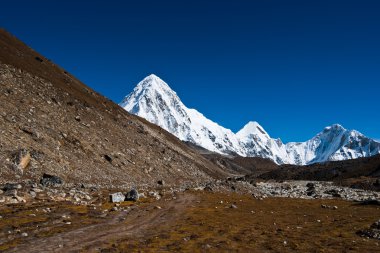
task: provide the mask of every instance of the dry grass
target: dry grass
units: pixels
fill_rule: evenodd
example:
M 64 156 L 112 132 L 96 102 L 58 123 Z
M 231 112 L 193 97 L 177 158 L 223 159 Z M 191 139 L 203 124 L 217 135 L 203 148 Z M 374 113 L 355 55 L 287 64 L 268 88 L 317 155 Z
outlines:
M 29 205 L 22 204 L 18 205 L 9 205 L 0 207 L 0 212 L 3 218 L 0 221 L 0 236 L 1 240 L 0 247 L 0 252 L 14 247 L 23 243 L 32 237 L 35 238 L 40 238 L 47 237 L 83 226 L 87 224 L 94 224 L 100 220 L 96 217 L 96 212 L 90 208 L 85 206 L 74 205 L 67 202 L 55 202 L 51 203 L 41 203 Z M 30 237 L 22 237 L 21 233 L 27 232 Z M 66 220 L 72 222 L 70 225 L 65 224 Z M 50 208 L 51 212 L 45 212 L 46 208 Z M 70 217 L 68 220 L 64 215 Z
M 336 200 L 310 200 L 275 198 L 266 199 L 262 201 L 253 199 L 249 196 L 245 196 L 234 194 L 229 195 L 217 193 L 201 193 L 200 198 L 200 203 L 194 203 L 194 206 L 188 209 L 181 219 L 172 224 L 164 225 L 158 228 L 148 237 L 132 240 L 116 241 L 110 250 L 123 251 L 164 252 L 168 251 L 193 252 L 201 252 L 205 251 L 216 252 L 224 251 L 231 252 L 357 252 L 380 252 L 379 241 L 372 239 L 361 238 L 354 233 L 358 230 L 367 227 L 379 218 L 380 214 L 379 208 L 374 206 L 361 206 L 351 202 Z M 321 208 L 321 204 L 333 206 L 339 206 L 337 210 Z M 233 202 L 238 208 L 229 208 Z
M 356 203 L 338 200 L 310 200 L 279 198 L 272 198 L 257 200 L 248 195 L 202 192 L 186 192 L 175 200 L 160 200 L 144 199 L 138 202 L 134 212 L 125 216 L 126 220 L 112 224 L 105 222 L 119 212 L 112 212 L 105 218 L 100 217 L 101 211 L 112 208 L 114 204 L 104 203 L 95 210 L 89 206 L 77 206 L 66 202 L 54 203 L 40 203 L 36 205 L 11 205 L 0 208 L 0 212 L 3 217 L 0 221 L 0 232 L 5 237 L 8 230 L 20 230 L 18 234 L 12 233 L 13 239 L 0 243 L 0 251 L 7 250 L 47 238 L 58 238 L 73 231 L 77 231 L 87 226 L 104 223 L 103 232 L 109 229 L 111 233 L 106 232 L 107 240 L 90 230 L 98 240 L 95 245 L 82 246 L 83 252 L 95 248 L 103 252 L 380 252 L 379 241 L 356 236 L 356 231 L 366 228 L 380 217 L 380 210 L 378 206 L 363 206 Z M 69 215 L 72 224 L 66 226 L 62 215 Z M 338 206 L 337 210 L 321 208 L 321 204 L 331 206 Z M 125 202 L 119 206 L 126 208 L 137 203 Z M 24 238 L 20 236 L 20 232 L 27 232 L 30 237 Z M 45 213 L 40 210 L 51 207 L 51 213 Z M 177 203 L 178 199 L 187 199 L 191 201 Z M 238 208 L 230 208 L 233 203 Z M 148 224 L 144 223 L 154 217 Z M 144 228 L 135 224 L 143 224 Z M 69 247 L 61 250 L 70 250 Z M 162 209 L 157 209 L 158 204 Z
M 136 202 L 128 201 L 117 204 L 108 202 L 108 198 L 104 198 L 93 206 L 75 205 L 69 202 L 42 202 L 31 204 L 15 204 L 0 206 L 0 213 L 2 217 L 0 220 L 0 253 L 22 245 L 33 243 L 33 241 L 56 236 L 85 227 L 101 223 L 111 219 L 113 216 L 119 214 L 110 210 L 117 205 L 119 209 L 126 208 L 136 205 Z M 141 206 L 149 205 L 152 199 L 143 198 L 137 204 Z M 21 234 L 25 232 L 28 234 L 28 237 L 22 237 Z M 108 215 L 105 217 L 101 216 L 104 214 Z

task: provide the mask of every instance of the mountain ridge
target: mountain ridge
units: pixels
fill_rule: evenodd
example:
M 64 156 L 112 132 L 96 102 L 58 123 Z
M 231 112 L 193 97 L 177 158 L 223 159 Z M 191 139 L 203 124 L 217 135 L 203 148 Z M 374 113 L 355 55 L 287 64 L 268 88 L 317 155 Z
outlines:
M 150 122 L 163 128 L 183 141 L 188 141 L 214 152 L 225 154 L 236 154 L 241 156 L 269 158 L 279 164 L 289 164 L 304 165 L 319 162 L 352 159 L 370 156 L 380 153 L 380 143 L 363 135 L 355 130 L 348 130 L 337 124 L 326 127 L 314 137 L 304 142 L 289 142 L 284 144 L 279 138 L 273 139 L 257 121 L 250 121 L 236 133 L 212 121 L 196 110 L 186 107 L 175 92 L 170 86 L 156 75 L 151 74 L 138 83 L 132 92 L 125 97 L 119 105 L 129 112 L 146 119 Z

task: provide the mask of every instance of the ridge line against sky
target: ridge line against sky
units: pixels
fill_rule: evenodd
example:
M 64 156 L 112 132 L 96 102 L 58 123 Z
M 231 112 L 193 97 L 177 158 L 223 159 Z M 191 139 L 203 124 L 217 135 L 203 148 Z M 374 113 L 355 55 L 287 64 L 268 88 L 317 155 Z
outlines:
M 153 76 L 157 77 L 167 85 L 171 91 L 175 93 L 182 102 L 181 97 L 171 86 L 171 85 L 166 82 L 161 78 L 153 73 L 151 73 L 142 79 L 136 84 L 131 92 L 126 95 L 123 99 L 118 102 L 117 102 L 120 106 L 122 102 L 123 102 L 125 98 L 134 93 L 134 89 L 142 82 L 148 78 L 148 77 L 153 75 Z M 245 123 L 244 124 L 240 129 L 237 129 L 237 131 L 233 131 L 227 127 L 221 125 L 217 122 L 216 122 L 211 118 L 209 118 L 200 111 L 197 110 L 197 108 L 191 107 L 189 107 L 185 104 L 183 105 L 187 107 L 187 108 L 191 110 L 194 109 L 200 113 L 208 119 L 216 123 L 220 126 L 227 129 L 231 130 L 234 134 L 236 134 L 241 130 L 248 124 L 252 122 L 258 123 L 262 128 L 261 123 L 253 120 L 251 120 Z M 348 129 L 338 123 L 334 123 L 323 128 L 330 127 L 333 125 L 338 125 L 349 131 L 354 130 L 358 130 L 356 129 Z M 321 130 L 309 139 L 304 141 L 307 141 L 313 138 L 318 134 L 323 131 L 323 129 L 319 129 Z M 284 144 L 293 142 L 296 142 L 291 140 L 287 142 Z M 282 140 L 280 136 L 273 139 L 280 139 Z M 272 139 L 273 137 L 269 132 L 268 134 Z M 380 140 L 378 139 L 373 139 L 373 140 L 380 142 Z
M 249 121 L 258 121 L 273 138 L 281 137 L 284 142 L 307 140 L 327 126 L 338 122 L 347 129 L 355 129 L 371 138 L 380 139 L 380 113 L 378 100 L 380 92 L 380 35 L 377 31 L 380 26 L 380 1 L 323 0 L 314 2 L 306 1 L 222 1 L 138 1 L 50 1 L 46 0 L 32 1 L 21 0 L 16 2 L 9 1 L 2 3 L 0 22 L 3 27 L 33 48 L 66 69 L 89 86 L 118 103 L 148 74 L 155 73 L 173 88 L 185 104 L 203 113 L 206 117 L 235 132 L 240 129 Z

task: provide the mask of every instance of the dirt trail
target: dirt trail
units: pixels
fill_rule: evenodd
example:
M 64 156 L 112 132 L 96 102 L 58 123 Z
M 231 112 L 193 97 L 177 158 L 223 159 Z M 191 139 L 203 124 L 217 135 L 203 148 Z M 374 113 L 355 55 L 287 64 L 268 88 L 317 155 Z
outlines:
M 90 225 L 66 232 L 60 233 L 47 238 L 36 239 L 32 239 L 27 243 L 14 248 L 8 252 L 75 252 L 86 249 L 86 252 L 94 252 L 103 245 L 108 243 L 112 240 L 144 236 L 153 228 L 163 224 L 168 224 L 175 221 L 184 211 L 188 207 L 194 202 L 195 196 L 190 194 L 181 194 L 175 200 L 155 202 L 141 208 L 137 206 L 128 211 L 121 211 L 116 215 L 111 216 L 101 223 Z M 155 208 L 156 205 L 160 205 L 161 209 Z

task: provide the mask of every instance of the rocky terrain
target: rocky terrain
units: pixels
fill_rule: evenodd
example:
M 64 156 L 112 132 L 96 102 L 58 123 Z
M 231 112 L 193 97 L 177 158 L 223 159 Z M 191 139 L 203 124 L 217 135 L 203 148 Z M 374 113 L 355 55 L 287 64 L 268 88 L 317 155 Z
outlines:
M 302 252 L 320 249 L 329 252 L 379 252 L 379 192 L 367 187 L 345 187 L 354 185 L 335 182 L 335 179 L 355 180 L 364 177 L 375 180 L 379 177 L 378 157 L 334 163 L 316 164 L 309 167 L 284 165 L 279 166 L 270 159 L 219 155 L 190 143 L 184 143 L 163 129 L 127 112 L 116 104 L 92 90 L 64 70 L 30 48 L 5 31 L 0 29 L 0 248 L 1 252 L 197 252 L 218 252 L 222 251 L 241 252 Z
M 46 173 L 61 177 L 65 182 L 111 187 L 130 187 L 134 185 L 153 184 L 160 179 L 173 184 L 179 181 L 207 180 L 211 177 L 223 177 L 225 173 L 162 129 L 128 113 L 111 101 L 91 90 L 64 70 L 34 51 L 2 29 L 0 35 L 0 123 L 1 127 L 0 152 L 0 182 L 16 182 L 26 179 L 39 181 L 41 176 Z
M 380 191 L 380 180 L 379 176 L 380 168 L 380 155 L 376 156 L 349 160 L 320 163 L 305 166 L 287 165 L 278 165 L 268 159 L 253 157 L 226 156 L 206 151 L 196 146 L 187 144 L 190 146 L 216 165 L 233 174 L 245 175 L 243 179 L 248 182 L 253 182 L 259 180 L 276 180 L 280 182 L 286 180 L 301 180 L 322 181 L 333 182 L 337 185 L 349 187 L 356 189 L 361 189 L 371 191 Z
M 196 251 L 207 252 L 231 251 L 238 252 L 256 251 L 283 252 L 301 252 L 319 250 L 330 252 L 379 252 L 378 229 L 377 221 L 380 214 L 378 202 L 359 202 L 345 201 L 332 196 L 328 199 L 315 199 L 259 197 L 225 190 L 214 192 L 197 188 L 182 192 L 165 189 L 159 190 L 159 197 L 141 197 L 137 202 L 127 201 L 110 204 L 105 191 L 91 204 L 79 205 L 64 201 L 47 201 L 35 203 L 6 205 L 0 207 L 0 250 L 7 252 L 127 252 L 192 252 Z
M 279 166 L 277 170 L 273 170 L 267 173 L 263 173 L 259 178 L 268 179 L 287 180 L 291 179 L 296 180 L 310 180 L 314 179 L 327 181 L 329 180 L 355 178 L 363 176 L 376 178 L 380 178 L 380 155 L 371 157 L 355 159 L 344 161 L 338 161 L 314 164 L 306 166 L 301 166 L 285 165 Z
M 380 191 L 380 156 L 378 155 L 373 157 L 356 159 L 344 161 L 329 162 L 304 166 L 298 166 L 286 165 L 280 166 L 275 170 L 269 171 L 258 176 L 252 173 L 245 178 L 248 180 L 258 177 L 265 180 L 273 179 L 276 180 L 310 180 L 333 181 L 338 184 L 352 187 L 376 191 Z

